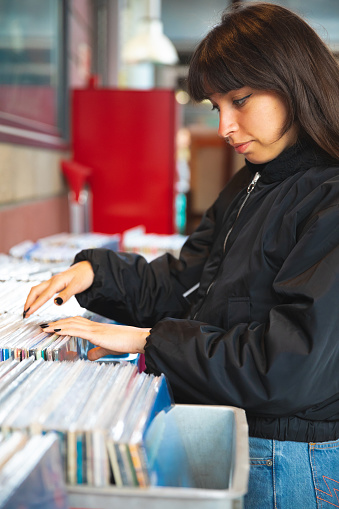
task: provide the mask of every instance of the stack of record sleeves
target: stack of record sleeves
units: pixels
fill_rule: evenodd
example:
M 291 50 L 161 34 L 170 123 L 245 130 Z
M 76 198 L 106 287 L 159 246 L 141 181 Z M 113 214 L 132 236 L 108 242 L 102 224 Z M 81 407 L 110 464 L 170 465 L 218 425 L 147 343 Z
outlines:
M 39 283 L 39 281 L 17 281 L 11 278 L 11 280 L 0 282 L 0 315 L 9 314 L 14 317 L 22 318 L 23 315 L 24 305 L 29 292 L 33 286 Z M 48 319 L 55 319 L 59 316 L 60 318 L 77 314 L 82 315 L 85 311 L 83 307 L 82 309 L 73 296 L 71 299 L 61 306 L 56 306 L 52 299 L 47 302 L 30 318 L 25 319 L 25 324 L 27 321 L 34 322 L 41 321 L 41 317 Z
M 14 359 L 21 361 L 31 356 L 37 359 L 51 360 L 55 361 L 70 360 L 76 360 L 80 358 L 86 358 L 90 343 L 84 339 L 71 336 L 60 336 L 56 334 L 43 332 L 37 324 L 28 322 L 23 324 L 21 320 L 16 320 L 12 317 L 8 316 L 4 317 L 0 316 L 0 361 L 4 361 L 8 359 Z
M 8 254 L 0 253 L 0 281 L 16 280 L 17 281 L 35 281 L 40 282 L 48 279 L 53 275 L 66 269 L 70 266 L 73 261 L 76 254 L 83 249 L 102 247 L 116 251 L 119 247 L 120 241 L 120 234 L 109 235 L 94 233 L 75 234 L 67 233 L 62 233 L 40 239 L 36 242 L 29 241 L 25 241 L 11 248 Z
M 16 432 L 24 433 L 29 437 L 54 431 L 58 435 L 65 481 L 71 485 L 86 485 L 103 487 L 111 484 L 133 486 L 149 486 L 151 476 L 144 445 L 146 431 L 156 414 L 172 406 L 172 399 L 164 376 L 157 377 L 138 372 L 136 365 L 125 362 L 115 364 L 95 363 L 84 360 L 58 363 L 30 357 L 20 362 L 11 359 L 0 364 L 0 431 L 4 437 Z
M 86 340 L 69 336 L 61 337 L 56 334 L 47 333 L 42 331 L 39 324 L 52 322 L 56 320 L 73 316 L 82 316 L 98 322 L 115 323 L 109 319 L 88 311 L 80 306 L 74 296 L 61 306 L 57 306 L 52 299 L 47 302 L 30 317 L 23 319 L 23 311 L 26 299 L 32 287 L 40 283 L 40 279 L 35 279 L 38 275 L 42 278 L 49 277 L 58 272 L 56 266 L 52 271 L 52 265 L 46 274 L 47 265 L 19 260 L 0 254 L 0 362 L 10 358 L 21 360 L 32 355 L 37 359 L 41 357 L 46 360 L 76 360 L 80 358 L 87 358 L 87 351 L 95 345 Z M 122 354 L 109 356 L 99 361 L 116 362 L 123 360 L 135 363 L 139 362 L 139 354 Z
M 22 314 L 26 298 L 34 282 L 11 280 L 0 282 L 0 362 L 12 358 L 20 361 L 33 355 L 37 359 L 42 358 L 46 360 L 73 360 L 86 357 L 89 346 L 89 341 L 69 336 L 61 336 L 42 331 L 38 324 L 72 316 L 85 316 L 91 319 L 93 315 L 80 307 L 75 298 L 73 297 L 61 307 L 55 305 L 52 299 L 44 305 L 32 316 L 24 320 Z
M 181 249 L 187 238 L 187 236 L 179 234 L 164 234 L 146 233 L 145 228 L 146 227 L 140 226 L 125 231 L 122 235 L 121 244 L 121 248 L 123 251 L 137 253 L 142 255 L 149 261 L 166 253 L 168 253 L 176 257 L 179 257 Z
M 24 433 L 16 432 L 5 437 L 0 434 L 0 509 L 7 509 L 21 508 L 30 509 L 69 509 L 68 499 L 62 471 L 60 454 L 56 435 L 52 433 L 41 436 L 28 437 Z
M 106 234 L 89 232 L 80 234 L 64 232 L 39 239 L 37 242 L 25 241 L 12 247 L 9 252 L 12 257 L 20 259 L 31 260 L 35 262 L 59 264 L 72 263 L 76 254 L 83 249 L 96 248 L 107 248 L 115 251 L 118 250 L 120 243 L 120 234 Z
M 55 361 L 72 360 L 76 360 L 87 356 L 89 342 L 83 339 L 71 336 L 60 336 L 56 334 L 45 333 L 40 331 L 35 325 L 29 325 L 17 328 L 16 322 L 12 323 L 6 327 L 2 323 L 0 318 L 0 362 L 9 359 L 15 359 L 19 362 L 32 356 L 34 359 L 41 359 Z

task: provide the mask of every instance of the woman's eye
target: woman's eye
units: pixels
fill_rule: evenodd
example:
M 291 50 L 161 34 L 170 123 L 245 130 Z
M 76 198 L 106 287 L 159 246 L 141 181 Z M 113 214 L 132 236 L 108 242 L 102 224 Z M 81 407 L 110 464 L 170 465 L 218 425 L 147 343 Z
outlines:
M 253 94 L 250 94 L 242 98 L 233 100 L 233 103 L 237 106 L 243 106 L 248 98 Z

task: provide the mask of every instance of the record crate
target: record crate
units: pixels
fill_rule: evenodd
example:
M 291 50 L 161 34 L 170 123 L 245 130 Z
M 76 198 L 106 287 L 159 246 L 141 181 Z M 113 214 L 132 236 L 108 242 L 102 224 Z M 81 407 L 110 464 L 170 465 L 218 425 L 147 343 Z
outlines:
M 160 412 L 153 421 L 148 431 L 147 439 L 151 450 L 156 445 L 157 457 L 153 458 L 154 468 L 158 469 L 158 485 L 144 488 L 136 487 L 120 487 L 96 488 L 85 486 L 68 486 L 69 506 L 73 509 L 209 509 L 241 509 L 247 491 L 249 468 L 248 437 L 248 428 L 244 410 L 228 406 L 178 405 L 173 406 L 168 412 Z M 178 451 L 184 451 L 182 456 Z

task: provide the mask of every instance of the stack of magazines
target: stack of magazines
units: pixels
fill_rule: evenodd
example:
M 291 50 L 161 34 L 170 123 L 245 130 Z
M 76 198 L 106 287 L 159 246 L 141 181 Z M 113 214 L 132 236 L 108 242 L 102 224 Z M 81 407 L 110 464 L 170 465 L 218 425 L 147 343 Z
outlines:
M 172 401 L 165 378 L 138 372 L 137 367 L 131 363 L 123 362 L 116 364 L 94 363 L 84 360 L 56 363 L 30 357 L 20 362 L 9 360 L 0 365 L 0 429 L 3 436 L 19 431 L 31 436 L 44 434 L 53 431 L 58 435 L 65 480 L 69 485 L 86 485 L 102 487 L 114 484 L 121 486 L 148 486 L 152 477 L 148 464 L 144 441 L 146 432 L 155 415 L 162 410 L 171 408 Z

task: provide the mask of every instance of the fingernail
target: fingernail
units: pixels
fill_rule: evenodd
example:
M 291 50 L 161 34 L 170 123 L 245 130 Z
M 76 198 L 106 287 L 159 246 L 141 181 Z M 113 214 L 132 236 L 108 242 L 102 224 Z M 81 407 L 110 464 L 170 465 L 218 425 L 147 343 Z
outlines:
M 49 326 L 49 324 L 45 323 L 41 324 L 40 325 L 41 328 L 45 328 Z
M 63 303 L 63 299 L 60 297 L 58 297 L 54 299 L 54 302 L 58 305 L 62 305 Z
M 30 309 L 30 307 L 29 307 L 25 310 L 24 310 L 23 314 L 23 318 L 27 317 L 26 316 L 26 315 Z
M 54 332 L 58 332 L 62 330 L 59 328 L 56 329 L 54 329 Z

